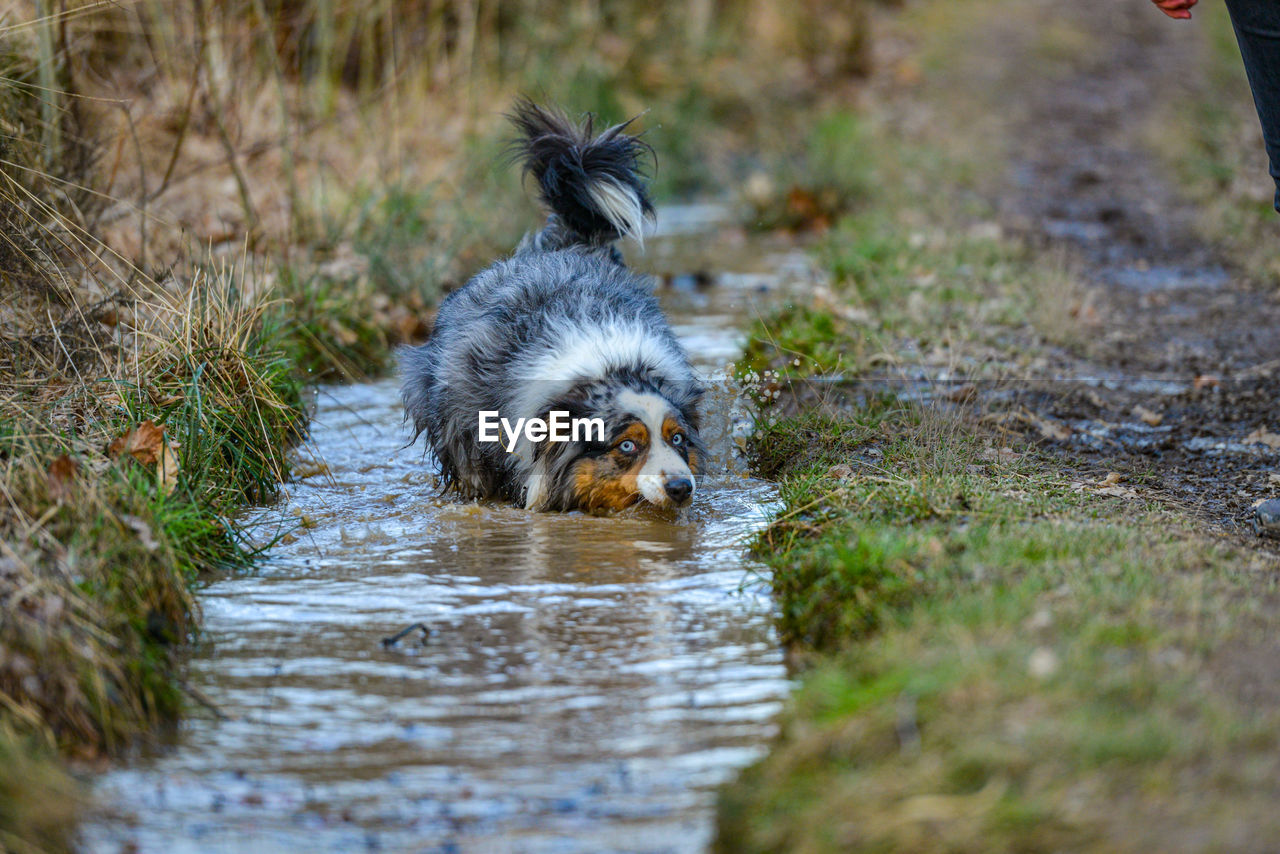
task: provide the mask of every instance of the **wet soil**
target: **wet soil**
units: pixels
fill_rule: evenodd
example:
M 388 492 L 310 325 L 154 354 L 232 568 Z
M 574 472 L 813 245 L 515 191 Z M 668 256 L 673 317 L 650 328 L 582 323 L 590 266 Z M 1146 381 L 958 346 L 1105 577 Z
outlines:
M 1232 264 L 1234 260 L 1200 238 L 1196 219 L 1204 214 L 1179 194 L 1176 180 L 1144 143 L 1161 100 L 1183 96 L 1182 83 L 1200 72 L 1202 47 L 1188 24 L 1171 22 L 1145 2 L 1081 0 L 1070 5 L 1071 26 L 1085 30 L 1078 57 L 1050 65 L 1029 55 L 1006 65 L 995 84 L 1004 95 L 1011 167 L 992 199 L 1007 230 L 1021 234 L 1046 251 L 1066 252 L 1087 290 L 1079 321 L 1086 333 L 1078 345 L 1058 355 L 1054 381 L 1034 383 L 1019 395 L 1019 404 L 1069 430 L 1069 438 L 1048 444 L 1069 464 L 1117 470 L 1139 479 L 1149 495 L 1191 510 L 1215 530 L 1251 539 L 1252 504 L 1280 490 L 1275 478 L 1280 448 L 1257 438 L 1280 427 L 1280 292 L 1252 281 Z M 1061 3 L 1036 3 L 1034 33 L 1067 12 Z M 988 33 L 996 45 L 1027 41 L 997 26 Z

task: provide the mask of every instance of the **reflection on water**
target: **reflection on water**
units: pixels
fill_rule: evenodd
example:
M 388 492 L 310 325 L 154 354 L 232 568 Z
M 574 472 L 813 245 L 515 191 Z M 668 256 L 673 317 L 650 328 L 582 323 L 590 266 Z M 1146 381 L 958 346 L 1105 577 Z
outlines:
M 681 852 L 701 850 L 710 837 L 712 788 L 759 752 L 788 684 L 771 626 L 770 601 L 746 561 L 742 540 L 761 525 L 773 496 L 769 486 L 734 474 L 714 479 L 680 520 L 636 511 L 613 518 L 531 513 L 501 505 L 460 504 L 435 498 L 420 449 L 406 450 L 395 383 L 386 382 L 320 391 L 310 452 L 318 461 L 279 507 L 260 512 L 262 532 L 303 524 L 253 572 L 217 579 L 202 591 L 206 635 L 191 667 L 191 681 L 228 719 L 194 711 L 170 747 L 102 777 L 97 789 L 109 817 L 85 827 L 85 848 L 96 851 L 308 851 Z M 705 371 L 733 353 L 749 288 L 717 288 L 698 320 L 680 326 Z M 426 625 L 385 649 L 381 640 L 418 621 Z

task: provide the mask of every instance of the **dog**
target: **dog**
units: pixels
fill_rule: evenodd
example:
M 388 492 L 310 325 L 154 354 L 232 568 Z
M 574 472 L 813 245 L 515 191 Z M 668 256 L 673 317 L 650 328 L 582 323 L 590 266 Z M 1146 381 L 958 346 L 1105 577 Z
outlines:
M 630 121 L 594 133 L 592 116 L 577 124 L 562 112 L 521 99 L 509 116 L 519 133 L 512 154 L 535 180 L 548 215 L 543 229 L 525 237 L 510 257 L 496 262 L 441 301 L 430 340 L 420 347 L 401 349 L 402 394 L 406 417 L 415 428 L 411 444 L 423 435 L 440 468 L 440 486 L 465 499 L 502 499 L 536 511 L 581 511 L 603 515 L 644 502 L 664 509 L 690 505 L 706 453 L 699 438 L 699 401 L 705 392 L 653 295 L 652 279 L 628 270 L 615 242 L 628 237 L 643 245 L 644 228 L 655 216 L 641 167 L 650 146 L 628 132 Z M 559 417 L 576 425 L 558 440 L 545 428 Z

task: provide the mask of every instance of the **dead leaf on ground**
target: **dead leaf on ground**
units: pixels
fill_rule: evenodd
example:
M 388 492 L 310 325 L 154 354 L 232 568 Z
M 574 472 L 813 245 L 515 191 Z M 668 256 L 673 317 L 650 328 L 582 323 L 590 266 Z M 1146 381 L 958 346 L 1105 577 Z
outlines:
M 157 479 L 161 490 L 167 494 L 173 490 L 179 470 L 179 463 L 175 444 L 166 440 L 163 427 L 148 419 L 125 434 L 112 441 L 108 448 L 108 455 L 117 459 L 127 454 L 145 466 L 156 466 Z
M 431 326 L 422 315 L 398 304 L 389 311 L 390 328 L 394 331 L 397 342 L 413 342 L 424 340 L 429 334 Z
M 1079 482 L 1072 482 L 1071 489 L 1075 492 L 1090 492 L 1094 494 L 1127 499 L 1136 499 L 1140 497 L 1139 493 L 1134 489 L 1119 485 L 1126 478 L 1123 473 L 1111 471 L 1102 479 L 1094 483 L 1087 484 Z
M 1107 486 L 1096 489 L 1096 494 L 1128 499 L 1135 499 L 1139 498 L 1139 494 L 1134 490 L 1130 488 L 1119 486 Z
M 126 514 L 122 514 L 120 518 L 132 529 L 137 533 L 140 541 L 148 551 L 155 551 L 158 547 L 158 543 L 154 538 L 152 530 L 149 524 L 144 520 L 137 516 Z
M 50 465 L 47 471 L 48 486 L 50 494 L 55 500 L 60 502 L 70 499 L 75 477 L 79 469 L 78 463 L 68 455 L 64 454 L 54 460 Z
M 846 463 L 842 463 L 832 466 L 826 473 L 826 477 L 835 480 L 850 480 L 854 479 L 854 471 L 852 467 Z
M 786 209 L 791 218 L 798 223 L 798 227 L 811 229 L 820 232 L 826 231 L 831 225 L 830 205 L 818 194 L 804 187 L 793 186 L 787 194 Z
M 149 397 L 153 404 L 161 408 L 172 406 L 182 402 L 183 398 L 178 395 L 163 393 L 155 387 L 149 387 L 147 390 Z
M 1056 441 L 1065 441 L 1071 437 L 1073 431 L 1070 426 L 1035 414 L 1025 410 L 1021 410 L 984 416 L 983 420 L 1003 425 L 1013 422 L 1027 424 L 1035 428 L 1043 438 Z
M 1262 444 L 1274 449 L 1280 450 L 1280 434 L 1269 431 L 1264 424 L 1245 437 L 1244 442 L 1248 444 Z
M 1138 418 L 1149 426 L 1154 427 L 1160 426 L 1163 420 L 1163 415 L 1141 405 L 1136 405 L 1133 409 L 1134 416 Z
M 359 335 L 336 320 L 332 320 L 329 325 L 330 332 L 338 339 L 340 343 L 346 346 L 351 346 L 355 344 L 359 341 Z
M 1198 392 L 1210 388 L 1214 388 L 1220 385 L 1221 379 L 1215 375 L 1199 375 L 1194 378 L 1192 385 L 1192 390 Z
M 165 494 L 171 493 L 176 484 L 177 478 L 180 470 L 177 453 L 173 444 L 166 442 L 161 446 L 157 468 L 157 477 L 160 490 Z
M 1072 436 L 1072 430 L 1068 425 L 1038 416 L 1032 415 L 1031 422 L 1043 438 L 1055 441 L 1066 441 Z
M 108 455 L 115 459 L 127 454 L 143 464 L 150 466 L 156 463 L 164 443 L 164 428 L 150 420 L 146 420 L 111 442 L 108 448 Z

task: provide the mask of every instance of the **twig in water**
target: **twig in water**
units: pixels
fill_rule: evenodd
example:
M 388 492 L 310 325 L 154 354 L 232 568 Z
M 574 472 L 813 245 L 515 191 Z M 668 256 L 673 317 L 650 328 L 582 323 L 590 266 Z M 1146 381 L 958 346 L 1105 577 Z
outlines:
M 421 622 L 417 622 L 408 626 L 392 636 L 382 639 L 381 643 L 385 649 L 389 649 L 414 630 L 419 629 L 422 633 L 422 643 L 425 645 L 429 638 L 430 631 L 426 624 Z
M 178 678 L 178 684 L 190 697 L 210 711 L 218 721 L 226 721 L 235 719 L 235 717 L 224 713 L 207 695 L 184 679 Z

